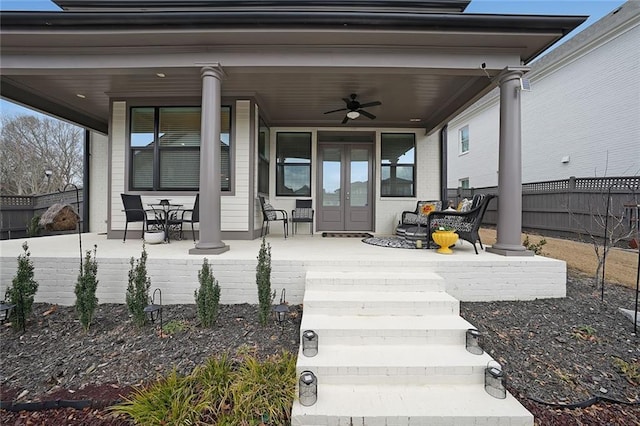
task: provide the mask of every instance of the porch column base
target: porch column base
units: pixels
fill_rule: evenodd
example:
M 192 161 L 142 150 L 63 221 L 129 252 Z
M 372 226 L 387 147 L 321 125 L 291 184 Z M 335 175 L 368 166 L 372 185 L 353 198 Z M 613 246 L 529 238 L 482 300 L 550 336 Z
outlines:
M 222 243 L 222 245 L 208 244 L 197 244 L 196 247 L 189 250 L 189 254 L 201 255 L 205 254 L 209 254 L 218 255 L 230 250 L 230 246 Z
M 495 245 L 490 247 L 486 247 L 486 252 L 504 256 L 514 256 L 525 257 L 534 256 L 534 252 L 526 249 L 522 246 L 511 247 L 501 246 L 496 247 Z

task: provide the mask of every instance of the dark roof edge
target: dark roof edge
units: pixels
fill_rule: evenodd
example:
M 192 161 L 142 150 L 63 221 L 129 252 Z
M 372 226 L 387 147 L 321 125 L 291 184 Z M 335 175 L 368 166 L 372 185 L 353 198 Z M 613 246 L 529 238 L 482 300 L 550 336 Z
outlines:
M 307 28 L 311 26 L 324 27 L 394 29 L 410 28 L 420 30 L 434 30 L 470 32 L 475 31 L 506 31 L 518 33 L 537 32 L 553 32 L 565 35 L 586 20 L 588 16 L 512 15 L 465 14 L 372 13 L 368 12 L 299 12 L 273 11 L 247 12 L 243 11 L 193 12 L 34 12 L 9 12 L 0 14 L 0 27 L 2 31 L 21 29 L 44 29 L 48 31 L 82 29 L 98 30 L 111 29 L 129 29 L 133 26 L 139 29 L 169 29 L 227 28 L 240 26 L 286 28 L 296 27 Z
M 444 10 L 452 12 L 463 12 L 472 0 L 323 0 L 321 4 L 316 0 L 51 0 L 64 10 L 127 10 L 136 9 L 153 10 L 161 9 L 165 10 L 206 9 L 232 8 L 237 9 L 270 9 L 277 8 L 312 9 L 341 8 L 364 9 L 381 9 L 396 10 L 403 9 L 426 10 Z

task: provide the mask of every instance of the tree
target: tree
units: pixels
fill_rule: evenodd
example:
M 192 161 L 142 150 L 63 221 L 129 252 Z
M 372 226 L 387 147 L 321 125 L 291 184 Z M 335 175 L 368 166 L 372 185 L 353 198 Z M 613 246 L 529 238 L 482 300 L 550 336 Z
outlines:
M 82 131 L 79 127 L 51 118 L 28 115 L 20 115 L 9 117 L 1 117 L 0 122 L 0 173 L 1 191 L 3 195 L 32 195 L 57 191 L 69 183 L 80 184 L 82 179 L 83 160 Z M 49 180 L 45 175 L 45 169 L 53 172 Z

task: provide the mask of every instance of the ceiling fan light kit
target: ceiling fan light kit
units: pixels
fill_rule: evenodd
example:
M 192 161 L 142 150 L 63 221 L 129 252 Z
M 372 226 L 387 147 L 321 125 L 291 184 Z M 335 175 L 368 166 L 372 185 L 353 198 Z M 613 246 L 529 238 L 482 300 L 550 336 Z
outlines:
M 347 107 L 338 109 L 325 112 L 324 114 L 328 114 L 342 111 L 346 111 L 346 115 L 342 121 L 342 124 L 346 124 L 349 119 L 354 120 L 358 118 L 362 115 L 372 120 L 376 118 L 376 116 L 368 112 L 363 109 L 364 108 L 382 105 L 381 101 L 375 101 L 362 104 L 356 100 L 358 94 L 351 94 L 349 98 L 342 98 Z

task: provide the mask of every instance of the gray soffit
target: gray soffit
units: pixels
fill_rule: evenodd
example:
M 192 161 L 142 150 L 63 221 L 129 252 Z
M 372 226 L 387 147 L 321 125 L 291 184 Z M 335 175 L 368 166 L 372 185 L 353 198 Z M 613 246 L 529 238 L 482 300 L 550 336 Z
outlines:
M 220 63 L 227 75 L 222 82 L 223 98 L 256 99 L 271 126 L 322 127 L 421 128 L 431 132 L 457 112 L 495 87 L 490 79 L 507 66 L 519 66 L 534 58 L 584 21 L 586 17 L 550 16 L 480 15 L 453 13 L 306 11 L 250 11 L 108 12 L 3 12 L 0 16 L 0 96 L 104 133 L 108 130 L 109 99 L 134 99 L 157 104 L 199 104 L 201 96 L 200 66 L 209 63 Z M 361 103 L 381 101 L 382 105 L 365 109 L 378 117 L 374 121 L 364 117 L 341 124 L 343 113 L 323 114 L 345 106 L 343 99 L 356 92 Z M 89 2 L 58 1 L 65 7 Z M 457 2 L 418 2 L 451 4 Z

